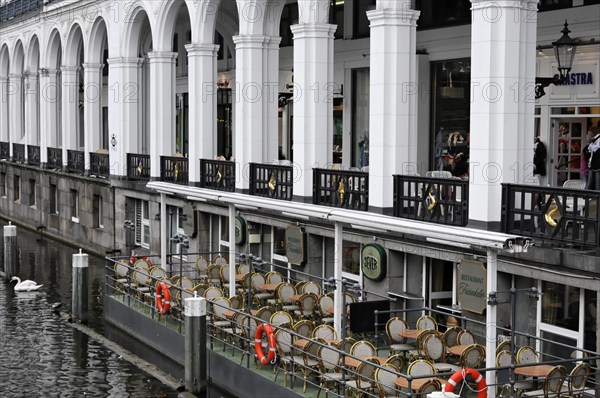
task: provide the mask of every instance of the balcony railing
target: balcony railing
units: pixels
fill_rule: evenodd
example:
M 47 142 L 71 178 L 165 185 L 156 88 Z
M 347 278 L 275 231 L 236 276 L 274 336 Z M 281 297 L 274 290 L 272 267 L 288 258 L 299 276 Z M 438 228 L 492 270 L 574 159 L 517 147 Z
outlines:
M 9 160 L 10 158 L 10 143 L 8 142 L 0 142 L 0 160 Z
M 46 167 L 49 169 L 59 170 L 62 169 L 62 149 L 48 147 L 47 150 L 47 160 Z
M 4 5 L 0 6 L 0 22 L 6 21 L 31 11 L 41 8 L 43 4 L 43 0 L 14 0 Z
M 200 159 L 200 166 L 201 178 L 200 187 L 216 190 L 232 192 L 235 192 L 236 172 L 236 166 L 235 162 L 222 160 Z
M 127 176 L 129 180 L 140 181 L 146 181 L 150 180 L 150 155 L 145 154 L 141 154 L 127 153 Z
M 40 147 L 38 146 L 32 145 L 28 145 L 27 148 L 27 161 L 29 165 L 38 166 L 40 165 Z
M 561 244 L 582 247 L 600 247 L 600 214 L 597 209 L 600 202 L 600 191 L 583 190 L 526 185 L 502 184 L 502 232 L 532 237 Z
M 85 170 L 84 157 L 84 152 L 76 150 L 67 150 L 67 172 L 74 173 L 83 174 Z
M 466 226 L 468 221 L 468 181 L 457 178 L 441 178 L 399 175 L 394 175 L 394 216 L 402 218 L 424 221 L 447 225 Z
M 22 144 L 13 143 L 13 162 L 20 163 L 25 163 L 25 146 L 26 145 Z
M 189 177 L 188 170 L 188 159 L 183 157 L 179 157 L 161 156 L 160 161 L 160 165 L 161 169 L 160 171 L 161 181 L 187 185 Z
M 91 152 L 90 155 L 90 175 L 93 176 L 107 178 L 110 176 L 110 171 L 109 154 L 105 153 Z
M 368 195 L 369 177 L 368 172 L 345 170 L 319 169 L 313 169 L 313 204 L 367 211 L 368 209 Z
M 293 196 L 293 167 L 284 165 L 250 163 L 250 194 L 252 195 L 285 200 L 292 200 Z

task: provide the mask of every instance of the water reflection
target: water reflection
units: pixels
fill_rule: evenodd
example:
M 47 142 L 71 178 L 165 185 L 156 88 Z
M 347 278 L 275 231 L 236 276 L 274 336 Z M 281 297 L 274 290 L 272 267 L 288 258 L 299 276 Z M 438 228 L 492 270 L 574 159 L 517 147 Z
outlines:
M 71 257 L 76 250 L 18 228 L 18 256 L 17 275 L 23 279 L 30 279 L 44 285 L 38 292 L 14 292 L 14 282 L 10 284 L 0 280 L 0 350 L 2 357 L 0 364 L 0 389 L 2 397 L 123 397 L 177 397 L 177 392 L 147 374 L 69 325 L 51 310 L 52 303 L 59 302 L 63 304 L 62 309 L 68 310 L 71 302 Z M 104 263 L 102 259 L 90 256 L 89 325 L 102 332 L 106 328 L 102 320 L 102 306 L 99 299 L 104 280 Z

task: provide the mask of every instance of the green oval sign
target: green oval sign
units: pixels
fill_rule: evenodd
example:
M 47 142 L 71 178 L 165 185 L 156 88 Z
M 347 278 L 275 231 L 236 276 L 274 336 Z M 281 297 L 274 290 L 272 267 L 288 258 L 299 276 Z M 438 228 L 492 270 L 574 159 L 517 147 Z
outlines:
M 246 223 L 244 219 L 240 216 L 236 216 L 235 221 L 235 244 L 237 245 L 241 245 L 245 244 L 246 240 Z
M 386 265 L 387 261 L 387 257 L 385 249 L 379 244 L 372 243 L 364 246 L 362 250 L 361 258 L 362 262 L 362 271 L 364 276 L 374 281 L 379 281 L 385 278 L 387 271 Z

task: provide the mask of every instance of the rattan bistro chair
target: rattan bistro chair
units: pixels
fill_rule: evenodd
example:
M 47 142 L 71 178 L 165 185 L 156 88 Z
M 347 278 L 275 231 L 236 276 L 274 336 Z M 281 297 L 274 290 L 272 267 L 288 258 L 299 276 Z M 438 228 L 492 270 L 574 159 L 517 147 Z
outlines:
M 543 396 L 545 398 L 560 398 L 562 388 L 567 372 L 564 366 L 559 365 L 552 368 L 547 374 L 544 379 L 543 386 L 541 390 L 525 391 L 523 394 L 524 397 L 539 397 Z
M 398 391 L 395 384 L 395 379 L 399 376 L 400 370 L 392 364 L 384 364 L 375 371 L 374 379 L 378 389 L 380 398 L 388 398 L 397 397 Z
M 395 354 L 399 352 L 404 353 L 415 349 L 415 346 L 411 344 L 406 344 L 406 339 L 400 336 L 400 332 L 405 329 L 408 329 L 408 326 L 404 320 L 398 317 L 391 317 L 386 324 L 386 332 L 390 346 L 390 354 Z
M 568 376 L 567 380 L 568 380 L 567 386 L 563 385 L 562 390 L 562 395 L 567 396 L 573 398 L 578 398 L 583 397 L 583 393 L 588 379 L 591 371 L 590 365 L 586 363 L 580 363 L 572 370 Z

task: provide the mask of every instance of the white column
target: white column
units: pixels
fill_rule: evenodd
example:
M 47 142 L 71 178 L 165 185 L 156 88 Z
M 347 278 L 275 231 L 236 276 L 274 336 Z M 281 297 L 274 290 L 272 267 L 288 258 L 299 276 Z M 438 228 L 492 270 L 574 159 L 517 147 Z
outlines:
M 381 211 L 393 207 L 393 174 L 406 174 L 416 167 L 417 142 L 416 115 L 417 62 L 416 51 L 416 22 L 421 12 L 410 9 L 410 1 L 387 2 L 388 4 L 378 1 L 378 9 L 366 12 L 371 24 L 370 79 L 370 95 L 369 144 L 370 155 L 369 170 L 369 206 Z
M 279 70 L 279 45 L 281 41 L 281 37 L 270 37 L 265 41 L 264 48 L 264 60 L 263 64 L 264 72 L 264 85 L 263 118 L 265 122 L 264 129 L 265 161 L 269 162 L 278 159 L 279 134 L 278 117 Z
M 232 37 L 236 47 L 236 80 L 234 146 L 235 160 L 243 174 L 241 178 L 237 178 L 236 188 L 245 190 L 249 188 L 248 165 L 253 162 L 260 163 L 266 160 L 263 139 L 264 124 L 263 115 L 264 88 L 263 81 L 263 48 L 266 38 L 262 35 L 243 35 Z
M 62 150 L 63 164 L 66 168 L 68 161 L 67 150 L 78 150 L 77 145 L 78 123 L 79 90 L 77 82 L 77 67 L 73 66 L 61 66 L 62 78 Z
M 37 72 L 27 75 L 24 82 L 25 86 L 25 123 L 26 145 L 39 145 L 39 81 Z
M 234 204 L 229 204 L 228 209 L 229 218 L 228 216 L 229 236 L 229 268 L 228 272 L 229 278 L 229 297 L 232 297 L 236 295 L 235 281 L 235 277 L 236 271 L 235 272 L 236 260 L 236 242 L 235 237 L 236 233 L 235 229 L 236 219 L 236 209 Z
M 294 39 L 294 113 L 293 126 L 294 138 L 293 151 L 294 163 L 298 164 L 302 171 L 301 176 L 295 176 L 294 196 L 305 197 L 312 197 L 312 169 L 316 167 L 326 167 L 332 160 L 333 130 L 333 105 L 332 101 L 333 83 L 333 39 L 336 26 L 322 23 L 308 23 L 291 26 Z
M 24 131 L 23 118 L 24 113 L 23 88 L 22 74 L 9 74 L 8 93 L 8 97 L 10 113 L 9 114 L 10 121 L 9 128 L 10 138 L 11 146 L 10 144 L 11 155 L 12 157 L 12 143 L 21 143 Z
M 342 336 L 342 317 L 344 314 L 345 309 L 342 302 L 343 300 L 342 272 L 343 268 L 343 256 L 342 252 L 343 244 L 343 229 L 341 223 L 337 222 L 334 225 L 334 278 L 336 283 L 336 287 L 334 293 L 334 328 L 339 336 Z
M 7 142 L 10 140 L 9 133 L 9 114 L 8 89 L 8 77 L 0 76 L 0 141 Z
M 217 127 L 216 123 L 217 105 L 216 87 L 217 75 L 217 58 L 218 46 L 211 44 L 191 44 L 186 46 L 189 63 L 189 133 L 189 178 L 190 186 L 200 182 L 200 174 L 199 159 L 213 159 L 216 154 L 216 141 Z
M 133 57 L 129 58 L 112 58 L 108 59 L 109 67 L 109 96 L 108 100 L 109 114 L 109 150 L 111 173 L 117 176 L 127 176 L 127 153 L 139 153 L 140 147 L 140 122 L 139 115 L 143 92 L 140 82 L 140 71 L 142 63 L 142 58 Z
M 175 128 L 175 60 L 178 53 L 166 52 L 152 52 L 148 54 L 150 66 L 150 126 L 151 178 L 156 178 L 160 177 L 160 155 L 170 156 L 174 156 Z
M 49 69 L 40 69 L 40 131 L 40 159 L 42 164 L 47 163 L 47 147 L 56 148 L 58 144 L 58 121 L 60 117 L 59 112 L 60 89 L 57 83 L 57 70 Z
M 525 83 L 535 80 L 535 56 L 534 43 L 527 43 L 533 38 L 527 38 L 536 30 L 537 22 L 527 11 L 528 3 L 532 5 L 538 2 L 529 0 L 509 1 L 472 0 L 471 65 L 470 164 L 469 180 L 470 184 L 470 198 L 478 198 L 469 202 L 470 225 L 491 228 L 499 227 L 501 212 L 501 183 L 522 183 L 524 166 L 525 148 L 532 148 L 533 130 L 533 104 L 521 104 L 528 99 L 524 94 L 528 91 L 533 93 L 533 87 L 521 87 Z M 528 126 L 532 128 L 528 131 L 523 130 Z
M 100 149 L 102 132 L 101 126 L 102 86 L 102 64 L 83 63 L 84 73 L 84 121 L 85 145 L 84 152 L 85 164 L 89 169 L 90 159 L 90 152 Z

